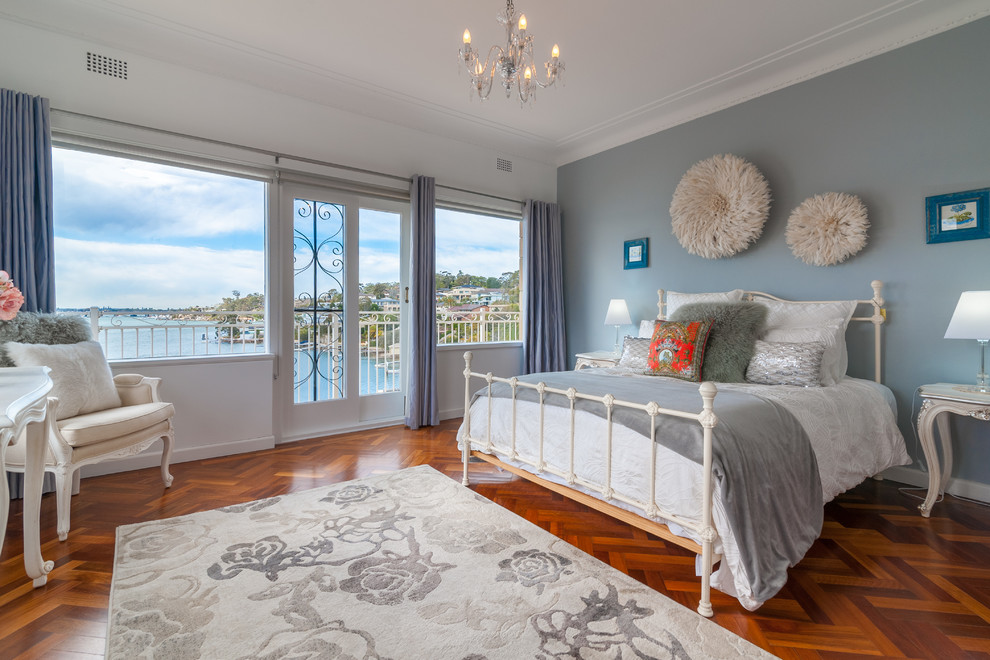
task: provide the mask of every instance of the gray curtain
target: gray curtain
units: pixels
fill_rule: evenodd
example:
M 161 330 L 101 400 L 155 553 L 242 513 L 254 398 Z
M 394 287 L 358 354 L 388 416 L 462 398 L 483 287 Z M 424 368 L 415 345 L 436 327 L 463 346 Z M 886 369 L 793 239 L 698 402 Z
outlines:
M 52 160 L 49 99 L 0 88 L 0 269 L 8 272 L 26 300 L 21 311 L 55 312 Z M 21 497 L 23 492 L 23 474 L 7 473 L 11 498 Z M 54 476 L 46 474 L 44 492 L 54 491 Z
M 49 100 L 0 88 L 0 269 L 7 271 L 25 298 L 24 311 L 55 312 L 52 161 Z
M 437 341 L 435 287 L 435 178 L 417 175 L 412 178 L 411 193 L 412 247 L 410 287 L 411 291 L 409 368 L 406 424 L 410 429 L 439 424 L 436 371 L 436 345 Z
M 525 322 L 524 367 L 526 373 L 532 373 L 567 370 L 563 296 L 563 272 L 560 210 L 558 204 L 527 200 L 523 217 L 524 229 L 524 269 L 523 288 L 525 299 Z

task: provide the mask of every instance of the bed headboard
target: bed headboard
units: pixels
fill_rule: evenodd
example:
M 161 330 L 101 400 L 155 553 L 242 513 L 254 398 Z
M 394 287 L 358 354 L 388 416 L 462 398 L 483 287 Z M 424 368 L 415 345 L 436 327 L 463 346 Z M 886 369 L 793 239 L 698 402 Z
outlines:
M 868 316 L 857 316 L 855 312 L 849 322 L 868 322 L 874 325 L 874 379 L 877 383 L 881 383 L 881 343 L 882 339 L 881 326 L 886 322 L 886 312 L 882 295 L 883 281 L 873 280 L 870 284 L 873 291 L 872 299 L 857 299 L 857 311 L 867 305 Z M 830 300 L 813 300 L 801 301 L 785 299 L 759 291 L 744 291 L 743 300 L 749 301 L 768 300 L 809 304 L 836 301 Z M 664 289 L 658 289 L 658 310 L 657 319 L 661 320 L 665 319 L 666 297 Z

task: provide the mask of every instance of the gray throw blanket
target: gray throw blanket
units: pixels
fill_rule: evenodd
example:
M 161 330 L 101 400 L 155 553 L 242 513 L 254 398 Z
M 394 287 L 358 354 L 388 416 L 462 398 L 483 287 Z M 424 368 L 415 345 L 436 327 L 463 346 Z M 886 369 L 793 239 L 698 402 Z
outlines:
M 754 598 L 762 602 L 773 596 L 785 584 L 787 568 L 796 564 L 819 536 L 823 522 L 823 500 L 817 461 L 806 432 L 794 416 L 778 404 L 745 392 L 725 391 L 716 395 L 713 409 L 719 420 L 713 431 L 713 477 L 740 550 L 740 559 L 747 573 Z M 561 389 L 572 387 L 585 394 L 600 396 L 609 393 L 621 400 L 644 404 L 654 401 L 662 407 L 689 412 L 700 412 L 703 407 L 698 384 L 658 377 L 647 380 L 585 371 L 532 374 L 519 379 Z M 657 418 L 657 442 L 696 463 L 702 464 L 703 430 L 698 422 L 660 414 Z M 649 437 L 650 417 L 641 411 L 617 406 L 613 410 L 613 421 Z M 575 408 L 605 418 L 604 404 L 578 399 Z M 501 383 L 493 383 L 493 398 L 511 398 L 511 386 Z M 534 390 L 518 387 L 517 400 L 538 402 L 539 394 Z M 567 407 L 571 404 L 564 395 L 546 394 L 546 404 Z M 486 396 L 487 387 L 477 392 L 476 397 Z

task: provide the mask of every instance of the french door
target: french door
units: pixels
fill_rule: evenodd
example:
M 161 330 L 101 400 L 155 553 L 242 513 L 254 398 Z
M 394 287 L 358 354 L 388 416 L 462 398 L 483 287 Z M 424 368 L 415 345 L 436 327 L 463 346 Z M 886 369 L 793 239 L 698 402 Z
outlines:
M 399 420 L 403 417 L 405 349 L 405 264 L 408 206 L 385 200 L 369 199 L 320 187 L 282 184 L 280 212 L 288 266 L 283 272 L 281 365 L 278 389 L 282 402 L 282 436 L 288 439 L 315 436 L 337 431 Z

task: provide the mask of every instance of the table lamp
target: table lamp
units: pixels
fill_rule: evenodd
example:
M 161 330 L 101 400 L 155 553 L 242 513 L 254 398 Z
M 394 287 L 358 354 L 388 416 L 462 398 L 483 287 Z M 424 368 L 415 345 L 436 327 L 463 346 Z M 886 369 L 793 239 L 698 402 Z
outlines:
M 977 385 L 963 388 L 968 391 L 990 393 L 990 383 L 986 369 L 986 350 L 990 334 L 990 291 L 966 291 L 961 293 L 960 297 L 945 334 L 945 338 L 962 339 L 976 339 L 981 347 L 981 355 L 980 370 L 977 376 Z
M 620 354 L 621 348 L 619 341 L 619 327 L 622 325 L 627 325 L 631 324 L 631 319 L 625 299 L 611 299 L 608 308 L 605 319 L 605 325 L 614 325 L 616 329 L 616 337 L 614 351 L 616 355 Z

